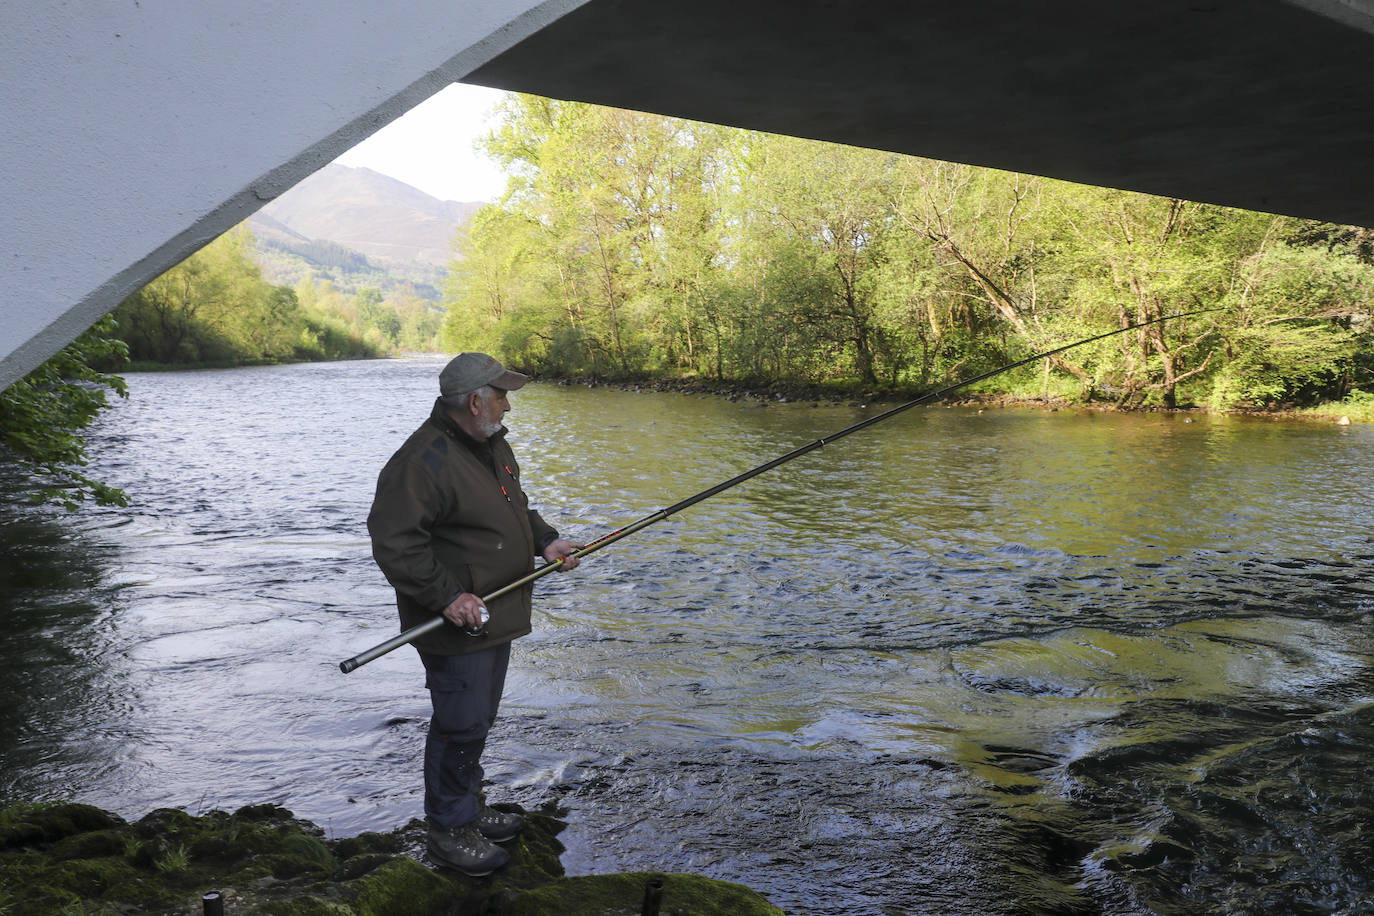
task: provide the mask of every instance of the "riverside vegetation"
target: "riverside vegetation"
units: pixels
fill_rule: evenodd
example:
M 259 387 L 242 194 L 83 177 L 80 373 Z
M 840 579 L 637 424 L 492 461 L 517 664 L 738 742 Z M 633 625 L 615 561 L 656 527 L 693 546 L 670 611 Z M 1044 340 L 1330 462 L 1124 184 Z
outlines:
M 508 191 L 461 230 L 442 308 L 403 293 L 386 299 L 368 287 L 349 298 L 307 276 L 295 289 L 268 284 L 250 257 L 247 229 L 233 230 L 148 285 L 49 364 L 0 394 L 0 445 L 35 477 L 36 497 L 73 506 L 85 498 L 116 503 L 122 496 L 83 475 L 80 431 L 120 385 L 114 370 L 126 355 L 135 366 L 212 365 L 372 356 L 405 350 L 484 350 L 542 376 L 899 394 L 972 375 L 1060 344 L 1170 314 L 1215 309 L 1183 320 L 1156 323 L 992 380 L 979 393 L 1134 408 L 1200 405 L 1214 410 L 1324 408 L 1362 420 L 1374 415 L 1373 231 L 1114 190 L 537 97 L 511 95 L 485 148 L 508 173 Z

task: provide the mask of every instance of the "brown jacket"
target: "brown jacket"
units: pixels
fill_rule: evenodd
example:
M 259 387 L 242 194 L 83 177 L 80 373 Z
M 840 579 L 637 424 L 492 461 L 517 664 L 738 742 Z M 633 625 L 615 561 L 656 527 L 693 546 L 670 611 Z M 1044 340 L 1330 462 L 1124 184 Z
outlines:
M 530 507 L 519 482 L 519 469 L 503 429 L 484 443 L 467 436 L 448 416 L 441 402 L 437 401 L 429 419 L 412 434 L 381 471 L 368 523 L 375 560 L 396 591 L 402 630 L 435 618 L 462 591 L 485 595 L 533 570 L 536 551 L 558 535 Z M 510 641 L 531 632 L 531 585 L 490 602 L 487 637 L 470 637 L 451 623 L 414 641 L 417 649 L 438 654 L 464 654 Z

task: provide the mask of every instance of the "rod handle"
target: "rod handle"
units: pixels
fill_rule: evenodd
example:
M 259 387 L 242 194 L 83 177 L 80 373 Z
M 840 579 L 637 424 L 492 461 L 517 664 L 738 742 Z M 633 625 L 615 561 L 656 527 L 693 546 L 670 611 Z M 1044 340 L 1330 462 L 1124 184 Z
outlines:
M 371 661 L 391 651 L 443 626 L 446 618 L 439 616 L 411 628 L 396 636 L 340 663 L 340 670 L 346 674 Z

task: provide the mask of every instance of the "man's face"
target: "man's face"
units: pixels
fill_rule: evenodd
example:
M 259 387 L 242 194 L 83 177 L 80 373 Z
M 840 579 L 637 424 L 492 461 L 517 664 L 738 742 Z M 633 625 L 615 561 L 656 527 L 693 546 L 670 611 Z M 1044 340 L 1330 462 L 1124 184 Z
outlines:
M 474 414 L 474 422 L 482 438 L 489 438 L 501 429 L 504 414 L 511 409 L 507 396 L 507 390 L 491 387 L 489 396 L 483 397 L 481 393 L 476 394 L 476 408 Z

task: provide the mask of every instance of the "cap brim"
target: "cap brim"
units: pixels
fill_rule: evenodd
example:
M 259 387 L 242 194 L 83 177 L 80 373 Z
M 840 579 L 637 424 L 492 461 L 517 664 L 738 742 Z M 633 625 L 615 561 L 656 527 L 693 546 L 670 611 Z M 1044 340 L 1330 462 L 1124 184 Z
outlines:
M 516 390 L 522 387 L 530 380 L 530 376 L 507 370 L 487 384 L 494 387 L 509 391 Z

